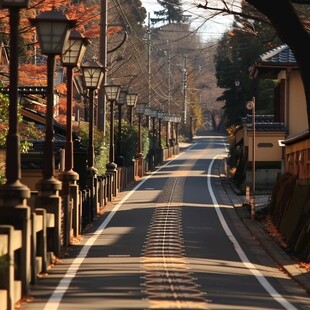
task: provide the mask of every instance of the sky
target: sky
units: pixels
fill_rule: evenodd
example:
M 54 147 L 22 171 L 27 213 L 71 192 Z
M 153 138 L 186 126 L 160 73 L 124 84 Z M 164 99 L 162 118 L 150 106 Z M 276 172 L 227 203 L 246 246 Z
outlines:
M 192 0 L 183 0 L 182 3 L 183 3 L 184 15 L 191 15 L 191 19 L 190 17 L 192 28 L 193 30 L 199 28 L 198 32 L 200 35 L 203 41 L 207 41 L 211 39 L 215 39 L 220 37 L 223 32 L 228 28 L 232 21 L 232 16 L 219 16 L 215 19 L 206 22 L 208 12 L 201 8 L 197 8 L 198 3 L 204 4 L 206 1 Z M 150 18 L 154 17 L 154 11 L 157 11 L 163 8 L 158 4 L 157 0 L 141 0 L 142 4 L 150 14 Z M 215 7 L 219 1 L 213 1 Z M 212 0 L 208 2 L 212 4 Z

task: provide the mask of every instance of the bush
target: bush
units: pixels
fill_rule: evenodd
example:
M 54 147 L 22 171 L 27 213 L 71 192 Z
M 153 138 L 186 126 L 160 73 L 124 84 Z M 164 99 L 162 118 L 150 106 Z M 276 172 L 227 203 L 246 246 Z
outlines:
M 121 128 L 121 154 L 117 154 L 119 153 L 116 147 L 115 157 L 117 158 L 120 155 L 123 157 L 123 162 L 125 166 L 130 166 L 134 157 L 136 157 L 138 149 L 138 127 L 134 125 L 131 125 L 127 122 L 123 120 Z M 141 127 L 141 135 L 142 149 L 143 157 L 146 157 L 150 146 L 149 143 L 149 131 L 145 127 Z M 116 146 L 118 142 L 118 126 L 116 126 L 115 131 L 115 142 Z
M 104 174 L 106 170 L 106 165 L 108 162 L 108 148 L 105 143 L 104 133 L 100 131 L 99 132 L 95 126 L 94 129 L 94 151 L 95 155 L 94 162 L 95 167 L 98 171 L 98 175 Z M 83 146 L 87 149 L 89 142 L 89 132 L 88 123 L 81 123 L 79 130 L 80 141 Z

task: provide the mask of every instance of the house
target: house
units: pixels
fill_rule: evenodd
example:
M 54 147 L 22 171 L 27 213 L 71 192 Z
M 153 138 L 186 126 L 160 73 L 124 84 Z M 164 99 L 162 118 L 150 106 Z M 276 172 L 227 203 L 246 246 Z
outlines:
M 275 90 L 275 121 L 283 122 L 287 130 L 285 138 L 282 142 L 284 154 L 284 172 L 278 179 L 274 186 L 268 212 L 272 218 L 274 223 L 283 237 L 286 243 L 295 256 L 306 262 L 310 261 L 310 201 L 309 197 L 310 163 L 310 145 L 306 103 L 305 93 L 298 66 L 293 53 L 287 45 L 283 45 L 263 55 L 255 65 L 251 67 L 250 73 L 253 78 L 262 77 L 271 77 L 278 80 L 278 84 Z
M 272 189 L 280 173 L 283 172 L 283 149 L 278 141 L 282 141 L 285 137 L 286 131 L 285 125 L 281 122 L 275 122 L 273 115 L 255 115 L 255 175 L 256 191 L 268 191 Z M 253 153 L 253 124 L 252 115 L 248 115 L 246 119 L 242 122 L 246 126 L 245 131 L 244 148 L 247 149 L 248 159 L 248 163 L 246 173 L 246 179 L 249 183 L 252 177 Z
M 279 80 L 275 90 L 275 106 L 274 121 L 283 123 L 286 130 L 286 134 L 281 142 L 284 146 L 284 162 L 283 171 L 291 173 L 301 180 L 305 180 L 310 178 L 310 162 L 308 164 L 308 157 L 310 159 L 308 122 L 306 104 L 306 99 L 304 89 L 297 62 L 290 48 L 286 45 L 282 45 L 262 55 L 259 59 L 250 69 L 250 78 L 273 78 Z
M 255 182 L 257 190 L 271 190 L 277 179 L 278 175 L 289 172 L 295 175 L 301 180 L 305 180 L 310 178 L 310 153 L 310 148 L 308 154 L 308 124 L 305 94 L 297 62 L 290 48 L 286 45 L 282 45 L 261 55 L 257 61 L 250 67 L 249 74 L 251 79 L 273 79 L 278 81 L 275 88 L 274 105 L 274 115 L 255 115 Z M 239 150 L 240 156 L 237 178 L 237 186 L 246 185 L 251 185 L 251 180 L 253 156 L 253 123 L 252 116 L 248 115 L 243 121 L 242 126 L 237 127 L 235 133 L 236 140 L 235 144 Z

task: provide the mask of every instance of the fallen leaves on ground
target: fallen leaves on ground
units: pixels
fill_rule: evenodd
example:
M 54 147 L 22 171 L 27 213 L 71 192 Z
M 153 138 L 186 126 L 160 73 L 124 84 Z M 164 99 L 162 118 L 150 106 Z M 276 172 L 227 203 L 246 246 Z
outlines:
M 266 231 L 270 236 L 274 238 L 283 249 L 287 249 L 289 247 L 288 246 L 283 235 L 279 232 L 270 215 L 267 215 L 264 221 L 264 227 Z M 310 263 L 304 262 L 297 259 L 297 263 L 298 263 L 300 267 L 306 269 L 304 270 L 310 271 Z M 294 258 L 295 259 L 296 261 L 296 258 Z

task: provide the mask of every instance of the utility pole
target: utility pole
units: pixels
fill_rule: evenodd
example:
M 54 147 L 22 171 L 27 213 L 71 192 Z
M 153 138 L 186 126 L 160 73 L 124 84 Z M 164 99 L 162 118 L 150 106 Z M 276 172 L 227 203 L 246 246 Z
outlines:
M 103 65 L 106 70 L 107 67 L 107 30 L 108 26 L 107 21 L 107 14 L 108 0 L 102 0 L 101 3 L 100 30 L 99 54 L 99 62 Z M 104 74 L 104 78 L 98 93 L 97 119 L 97 126 L 98 130 L 104 133 L 105 136 L 106 131 L 105 127 L 106 121 L 106 100 L 104 92 L 104 84 L 105 86 L 107 81 L 106 76 L 108 74 Z
M 147 42 L 148 46 L 148 107 L 150 107 L 151 97 L 151 37 L 150 20 L 150 13 L 148 13 L 148 38 Z
M 167 40 L 168 52 L 167 51 L 168 61 L 168 93 L 168 113 L 170 116 L 171 108 L 171 52 L 170 47 L 169 40 Z
M 183 120 L 183 124 L 186 124 L 187 116 L 187 56 L 184 57 L 183 73 Z
M 150 107 L 151 105 L 151 24 L 150 13 L 148 13 L 148 31 L 147 29 L 148 35 L 147 43 L 148 45 L 148 93 L 147 106 Z M 147 128 L 150 128 L 150 121 L 149 116 L 146 116 L 146 124 Z

